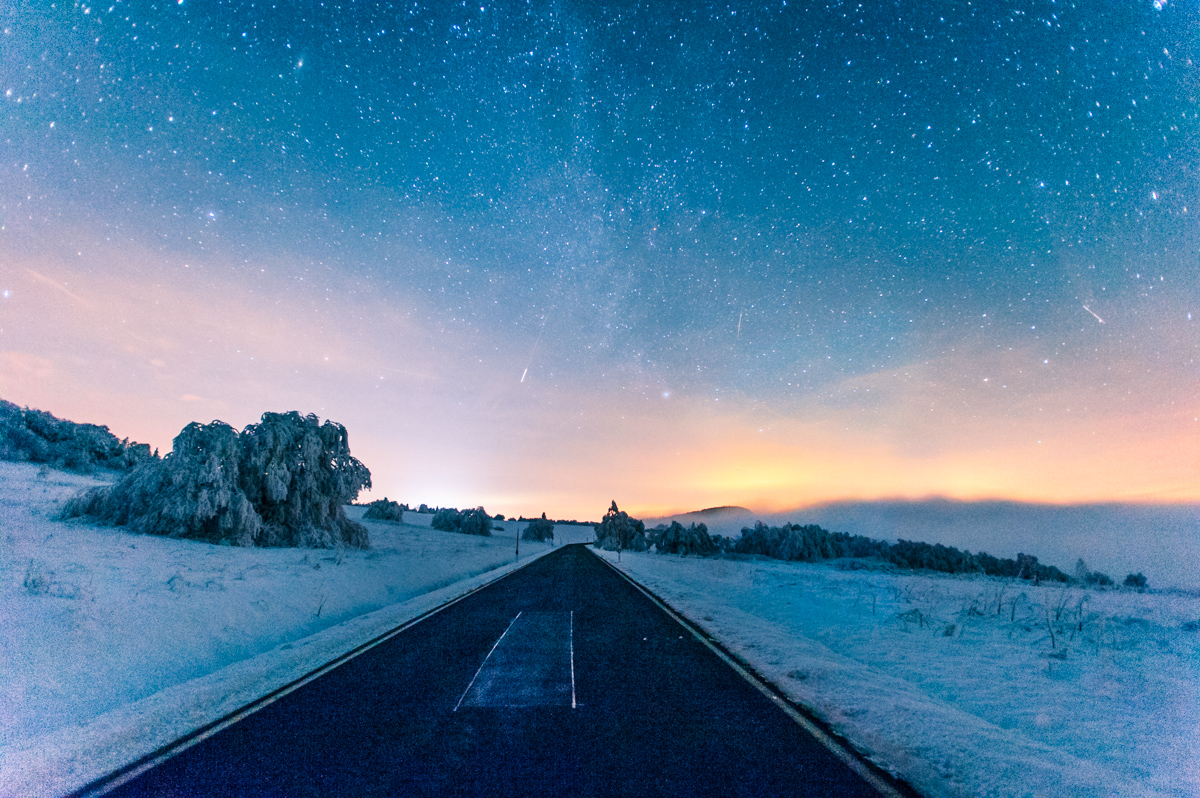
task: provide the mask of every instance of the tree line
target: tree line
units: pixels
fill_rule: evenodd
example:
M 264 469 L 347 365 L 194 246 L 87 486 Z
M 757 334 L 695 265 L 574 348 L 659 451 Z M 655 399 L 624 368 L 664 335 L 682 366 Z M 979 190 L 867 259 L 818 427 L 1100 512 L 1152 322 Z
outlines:
M 816 562 L 840 559 L 868 559 L 888 563 L 900 569 L 933 571 L 950 574 L 978 574 L 1026 580 L 1111 586 L 1115 582 L 1105 574 L 1088 570 L 1082 559 L 1077 563 L 1075 576 L 1071 576 L 1054 566 L 1039 562 L 1036 556 L 1020 553 L 1014 558 L 999 558 L 984 552 L 974 553 L 951 546 L 899 539 L 893 543 L 864 536 L 827 530 L 817 525 L 786 524 L 771 527 L 759 521 L 752 527 L 743 527 L 739 538 L 710 535 L 704 523 L 685 527 L 677 521 L 646 531 L 644 523 L 619 510 L 615 500 L 602 521 L 595 525 L 597 546 L 606 550 L 646 551 L 653 548 L 660 553 L 712 556 L 717 554 L 762 556 L 786 561 Z M 1123 585 L 1141 590 L 1147 588 L 1147 579 L 1142 573 L 1127 575 Z

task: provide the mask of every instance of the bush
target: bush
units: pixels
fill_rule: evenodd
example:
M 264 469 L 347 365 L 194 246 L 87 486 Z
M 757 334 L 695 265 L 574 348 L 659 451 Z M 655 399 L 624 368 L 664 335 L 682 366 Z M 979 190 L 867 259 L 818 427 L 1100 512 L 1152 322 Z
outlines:
M 1080 584 L 1091 586 L 1113 586 L 1115 583 L 1109 576 L 1100 572 L 1091 571 L 1087 566 L 1084 560 L 1081 558 L 1077 560 L 1073 576 L 1074 581 Z
M 1146 589 L 1147 585 L 1147 579 L 1143 573 L 1139 572 L 1135 574 L 1131 573 L 1126 576 L 1123 582 L 1124 586 L 1134 588 L 1140 591 Z
M 481 508 L 463 512 L 461 515 L 461 524 L 458 531 L 464 534 L 483 536 L 490 536 L 492 529 L 492 518 Z
M 708 556 L 718 553 L 720 545 L 709 535 L 705 524 L 692 524 L 686 528 L 677 521 L 673 521 L 670 526 L 662 525 L 655 529 L 652 538 L 658 553 L 685 554 Z
M 385 498 L 371 502 L 363 516 L 364 519 L 371 520 L 387 521 L 397 523 L 403 523 L 403 509 L 399 503 L 389 500 Z
M 20 407 L 0 399 L 0 460 L 43 463 L 63 469 L 86 473 L 101 468 L 117 471 L 127 471 L 140 463 L 157 458 L 151 453 L 149 445 L 117 439 L 106 427 L 89 424 L 79 424 L 58 418 L 47 412 Z
M 645 527 L 642 521 L 631 518 L 627 513 L 619 510 L 614 500 L 600 523 L 595 525 L 596 545 L 605 550 L 623 550 L 644 551 L 649 547 L 645 535 Z
M 172 452 L 162 459 L 143 462 L 113 486 L 95 489 L 66 503 L 62 517 L 89 517 L 104 523 L 129 526 L 137 532 L 245 546 L 369 547 L 366 528 L 346 518 L 342 506 L 354 500 L 361 489 L 370 486 L 369 469 L 350 455 L 346 430 L 340 424 L 292 412 L 284 414 L 265 413 L 258 425 L 248 425 L 240 434 L 223 422 L 188 424 L 174 440 Z
M 452 508 L 443 508 L 436 512 L 431 522 L 431 527 L 438 530 L 483 536 L 490 536 L 492 527 L 491 519 L 482 508 L 460 512 Z
M 540 519 L 535 519 L 529 522 L 521 535 L 521 540 L 540 541 L 553 539 L 553 535 L 555 524 L 547 519 L 544 512 Z

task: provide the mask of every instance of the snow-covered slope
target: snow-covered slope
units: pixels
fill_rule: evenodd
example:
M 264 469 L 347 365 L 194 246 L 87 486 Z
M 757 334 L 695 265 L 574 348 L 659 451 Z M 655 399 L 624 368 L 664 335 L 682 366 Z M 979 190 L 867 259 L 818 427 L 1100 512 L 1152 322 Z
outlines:
M 1177 592 L 1100 591 L 973 578 L 840 570 L 836 567 L 762 560 L 701 559 L 625 552 L 618 566 L 655 592 L 883 766 L 931 796 L 1200 796 L 1200 595 Z M 615 564 L 616 553 L 600 553 Z
M 436 531 L 425 526 L 368 521 L 371 550 L 246 549 L 131 534 L 120 529 L 53 520 L 63 501 L 95 480 L 31 465 L 0 462 L 0 794 L 50 794 L 82 784 L 133 757 L 152 735 L 162 743 L 295 678 L 397 624 L 498 575 L 498 568 L 515 563 L 513 537 L 484 538 Z M 522 562 L 553 550 L 547 545 L 522 541 Z M 584 536 L 589 530 L 561 529 L 558 537 Z M 347 513 L 358 521 L 365 508 L 349 507 Z

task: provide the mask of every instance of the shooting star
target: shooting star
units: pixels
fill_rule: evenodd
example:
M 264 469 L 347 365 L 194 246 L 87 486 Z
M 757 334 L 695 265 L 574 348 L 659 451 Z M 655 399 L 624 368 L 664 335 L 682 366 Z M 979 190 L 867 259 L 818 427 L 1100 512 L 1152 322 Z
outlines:
M 548 317 L 548 312 L 543 318 L 543 323 L 538 336 L 532 349 L 526 366 L 519 383 L 523 383 L 525 379 L 537 348 L 539 344 L 546 325 L 546 321 Z
M 1100 324 L 1105 324 L 1104 320 L 1087 306 L 1083 305 L 1083 309 L 1093 316 Z
M 740 340 L 740 333 L 742 321 L 744 310 L 739 310 L 739 319 L 737 329 L 737 339 Z

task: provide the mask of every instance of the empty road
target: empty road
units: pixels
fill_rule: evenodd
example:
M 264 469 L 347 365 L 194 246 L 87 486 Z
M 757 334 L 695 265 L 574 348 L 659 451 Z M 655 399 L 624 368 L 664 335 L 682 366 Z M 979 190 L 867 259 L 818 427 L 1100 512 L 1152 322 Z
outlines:
M 581 546 L 568 546 L 463 599 L 109 792 L 118 796 L 525 796 L 541 795 L 716 796 L 878 796 L 879 792 L 625 579 Z

